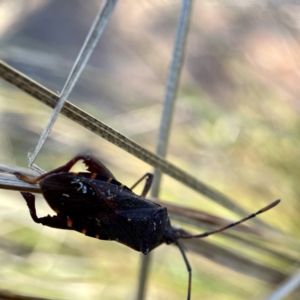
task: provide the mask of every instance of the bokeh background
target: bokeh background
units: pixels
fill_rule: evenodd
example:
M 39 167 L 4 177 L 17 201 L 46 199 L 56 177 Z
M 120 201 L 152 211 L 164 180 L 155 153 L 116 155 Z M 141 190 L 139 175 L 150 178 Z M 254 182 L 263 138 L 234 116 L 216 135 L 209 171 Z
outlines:
M 202 0 L 194 3 L 185 59 L 172 126 L 167 159 L 211 186 L 229 196 L 248 211 L 254 211 L 278 198 L 282 199 L 281 205 L 260 217 L 283 234 L 285 238 L 270 242 L 270 248 L 275 248 L 295 259 L 299 258 L 299 235 L 300 157 L 299 153 L 300 121 L 299 115 L 300 5 L 299 1 L 226 1 Z M 172 0 L 121 0 L 118 5 L 98 45 L 69 100 L 76 105 L 150 150 L 155 150 L 166 79 L 181 2 Z M 20 293 L 56 299 L 134 299 L 138 278 L 140 254 L 120 244 L 95 240 L 76 233 L 43 227 L 32 221 L 22 197 L 17 192 L 0 190 L 0 288 Z M 54 92 L 61 91 L 101 2 L 72 0 L 0 0 L 0 58 Z M 37 161 L 44 170 L 50 170 L 64 163 L 78 153 L 88 149 L 104 162 L 119 180 L 129 186 L 153 168 L 62 116 L 58 120 Z M 0 80 L 0 162 L 27 167 L 27 153 L 34 148 L 51 114 L 50 109 L 16 88 Z M 194 273 L 192 299 L 262 299 L 277 286 L 229 269 L 192 252 L 188 254 Z M 174 247 L 164 245 L 154 250 L 146 299 L 186 299 L 187 273 L 180 252 Z M 237 216 L 172 179 L 164 175 L 160 195 L 161 199 L 231 219 Z M 210 240 L 288 274 L 292 274 L 298 267 L 287 261 L 265 255 L 216 236 Z M 38 217 L 53 213 L 39 195 L 37 205 Z M 295 294 L 286 299 L 297 299 Z

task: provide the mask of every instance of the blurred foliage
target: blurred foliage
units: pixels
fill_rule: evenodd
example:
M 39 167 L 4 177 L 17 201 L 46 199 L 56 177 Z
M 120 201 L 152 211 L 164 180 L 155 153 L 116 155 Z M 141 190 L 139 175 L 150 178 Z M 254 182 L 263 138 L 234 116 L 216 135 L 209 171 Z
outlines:
M 228 195 L 249 211 L 254 211 L 278 198 L 282 199 L 281 205 L 260 217 L 285 234 L 286 240 L 271 243 L 270 247 L 296 257 L 299 235 L 300 188 L 298 181 L 300 173 L 299 144 L 300 130 L 299 107 L 299 24 L 300 6 L 292 1 L 264 1 L 195 1 L 188 40 L 185 63 L 179 90 L 168 151 L 168 159 L 206 183 Z M 121 0 L 88 66 L 69 100 L 99 119 L 153 151 L 155 147 L 164 93 L 164 87 L 180 5 L 180 1 L 143 1 Z M 87 238 L 75 232 L 66 232 L 43 227 L 32 222 L 23 199 L 17 192 L 1 191 L 0 236 L 0 287 L 22 293 L 60 299 L 133 299 L 138 279 L 139 254 L 121 245 Z M 0 5 L 0 27 L 1 35 L 0 58 L 54 91 L 61 90 L 99 6 L 99 1 L 49 0 L 1 0 Z M 119 180 L 130 186 L 141 175 L 151 170 L 149 166 L 61 116 L 55 126 L 37 161 L 41 168 L 50 170 L 64 163 L 80 151 L 89 150 L 102 160 Z M 27 166 L 27 151 L 34 148 L 39 136 L 50 116 L 51 110 L 5 82 L 0 81 L 0 162 Z M 273 290 L 274 286 L 228 269 L 193 253 L 188 253 L 194 273 L 192 293 L 194 299 L 259 299 Z M 185 299 L 187 284 L 186 268 L 178 250 L 173 247 L 162 246 L 154 250 L 147 299 Z M 162 183 L 161 198 L 233 219 L 234 215 L 193 191 L 165 176 Z M 281 260 L 276 261 L 249 247 L 241 246 L 221 236 L 210 238 L 215 242 L 291 274 L 295 267 Z M 39 195 L 37 207 L 38 216 L 53 214 Z

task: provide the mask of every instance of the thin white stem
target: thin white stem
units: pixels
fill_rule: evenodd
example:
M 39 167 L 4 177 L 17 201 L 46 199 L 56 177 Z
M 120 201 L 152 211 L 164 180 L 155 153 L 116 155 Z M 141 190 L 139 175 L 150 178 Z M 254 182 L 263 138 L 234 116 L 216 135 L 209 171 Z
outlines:
M 162 114 L 156 153 L 164 158 L 166 155 L 167 145 L 168 145 L 171 123 L 179 80 L 181 72 L 183 58 L 187 35 L 192 3 L 192 0 L 183 0 L 176 35 L 173 52 L 171 65 L 170 65 L 166 88 L 166 93 L 164 101 L 163 113 Z M 151 253 L 146 256 L 142 256 L 139 278 L 139 284 L 137 294 L 137 300 L 143 300 L 145 297 L 146 291 L 145 293 L 148 272 L 151 258 Z M 161 178 L 161 170 L 156 168 L 154 172 L 154 179 L 151 191 L 151 197 L 158 197 Z
M 30 153 L 29 162 L 29 167 L 32 167 L 34 169 L 38 169 L 38 167 L 33 165 L 36 158 L 47 138 L 50 133 L 53 126 L 65 102 L 69 96 L 75 85 L 78 79 L 88 60 L 93 52 L 110 17 L 117 2 L 117 0 L 105 0 L 102 5 L 93 23 L 84 43 L 80 52 L 75 62 L 68 78 L 63 88 L 58 102 L 46 127 L 41 135 L 37 145 L 32 155 Z
M 272 294 L 265 298 L 265 300 L 279 300 L 284 299 L 295 290 L 300 287 L 300 271 L 299 271 L 291 277 L 279 286 Z

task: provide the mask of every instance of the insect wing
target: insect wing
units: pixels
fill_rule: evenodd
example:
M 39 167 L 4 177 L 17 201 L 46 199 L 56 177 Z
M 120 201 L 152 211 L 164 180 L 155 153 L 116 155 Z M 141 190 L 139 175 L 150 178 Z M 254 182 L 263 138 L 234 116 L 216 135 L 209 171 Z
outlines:
M 119 183 L 115 184 L 100 182 L 96 180 L 91 180 L 90 183 L 98 193 L 98 197 L 102 199 L 110 209 L 110 213 L 108 207 L 105 212 L 99 210 L 96 216 L 99 226 L 99 238 L 102 239 L 114 240 L 124 244 L 138 251 L 141 251 L 146 254 L 147 253 L 157 246 L 162 243 L 162 238 L 164 234 L 168 218 L 166 208 L 162 208 L 159 204 L 154 203 L 138 196 L 133 193 L 127 188 L 122 187 Z
M 115 184 L 110 183 L 106 182 L 100 182 L 97 180 L 90 180 L 89 183 L 94 189 L 97 193 L 98 197 L 102 201 L 118 215 L 127 219 L 131 219 L 135 217 L 140 218 L 144 218 L 151 215 L 161 207 L 159 204 L 153 202 L 140 197 L 135 194 L 129 189 L 115 180 Z

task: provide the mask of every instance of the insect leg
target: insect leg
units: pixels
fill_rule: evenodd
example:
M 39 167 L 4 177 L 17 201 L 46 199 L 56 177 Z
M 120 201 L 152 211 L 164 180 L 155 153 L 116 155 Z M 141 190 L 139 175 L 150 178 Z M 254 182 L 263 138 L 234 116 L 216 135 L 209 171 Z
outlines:
M 140 182 L 146 178 L 146 182 L 142 192 L 141 197 L 145 197 L 149 191 L 151 187 L 153 179 L 153 174 L 149 173 L 147 173 L 139 179 L 131 188 L 131 190 L 135 188 Z
M 107 167 L 98 159 L 97 159 L 94 157 L 89 153 L 85 154 L 76 156 L 80 158 L 78 159 L 83 159 L 84 162 L 87 167 L 87 170 L 91 172 L 92 173 L 96 173 L 101 174 L 110 178 L 116 179 L 115 178 L 114 176 Z
M 75 165 L 78 160 L 83 159 L 84 161 L 88 160 L 91 155 L 87 154 L 85 155 L 78 155 L 64 165 L 55 169 L 51 171 L 34 178 L 18 173 L 14 173 L 19 179 L 28 183 L 34 184 L 38 182 L 48 176 L 52 174 L 62 173 L 63 172 L 67 172 Z
M 40 218 L 38 218 L 36 214 L 35 201 L 35 197 L 33 194 L 26 192 L 21 192 L 22 195 L 26 202 L 29 209 L 30 214 L 34 222 L 47 226 L 60 229 L 73 229 L 69 227 L 66 219 L 60 216 L 48 216 Z
M 64 165 L 44 174 L 40 176 L 32 178 L 25 175 L 23 175 L 19 173 L 14 173 L 19 179 L 24 181 L 28 183 L 34 184 L 38 182 L 48 176 L 52 174 L 55 174 L 64 172 L 68 172 L 78 161 L 82 159 L 87 167 L 88 171 L 101 174 L 111 178 L 116 179 L 115 178 L 111 172 L 98 160 L 88 153 L 84 154 L 80 154 L 76 156 Z
M 188 260 L 184 249 L 182 245 L 177 241 L 175 243 L 179 249 L 182 255 L 186 265 L 189 276 L 188 279 L 188 287 L 187 300 L 190 300 L 191 295 L 191 291 L 192 275 L 192 269 Z

